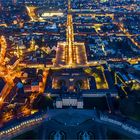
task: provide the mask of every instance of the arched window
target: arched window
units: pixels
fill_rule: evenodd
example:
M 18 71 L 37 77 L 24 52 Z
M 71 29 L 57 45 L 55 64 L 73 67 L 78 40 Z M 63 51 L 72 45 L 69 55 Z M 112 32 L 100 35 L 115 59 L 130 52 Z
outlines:
M 66 138 L 66 133 L 63 131 L 59 131 L 55 132 L 57 131 L 52 131 L 49 136 L 49 139 L 52 140 L 65 140 Z
M 77 133 L 77 139 L 82 140 L 93 140 L 94 139 L 94 135 L 93 132 L 89 131 L 88 132 L 86 131 L 81 131 Z

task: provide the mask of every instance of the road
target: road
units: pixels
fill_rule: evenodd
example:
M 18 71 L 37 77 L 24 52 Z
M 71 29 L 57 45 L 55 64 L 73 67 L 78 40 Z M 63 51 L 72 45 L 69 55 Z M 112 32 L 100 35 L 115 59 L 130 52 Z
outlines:
M 67 51 L 68 56 L 67 61 L 68 65 L 73 65 L 75 62 L 75 56 L 74 49 L 75 51 L 74 46 L 75 48 L 74 43 L 74 39 L 73 26 L 73 22 L 72 15 L 69 15 L 68 13 L 67 20 L 67 37 L 68 49 L 68 53 Z
M 138 42 L 136 42 L 132 37 L 134 36 L 130 34 L 125 28 L 123 23 L 118 23 L 114 22 L 119 28 L 126 36 L 126 37 L 130 39 L 132 43 L 138 47 L 140 50 L 140 44 L 139 46 Z M 138 34 L 138 36 L 139 36 L 139 35 Z

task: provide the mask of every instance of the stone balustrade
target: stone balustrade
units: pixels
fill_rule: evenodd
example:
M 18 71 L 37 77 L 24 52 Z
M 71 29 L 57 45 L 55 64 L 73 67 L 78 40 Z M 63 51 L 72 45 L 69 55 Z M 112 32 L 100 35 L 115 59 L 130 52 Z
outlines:
M 110 118 L 106 115 L 100 115 L 100 120 L 114 124 L 119 126 L 123 129 L 125 129 L 125 130 L 135 134 L 138 135 L 140 135 L 140 130 L 137 128 L 129 124 L 124 123 L 120 121 Z

